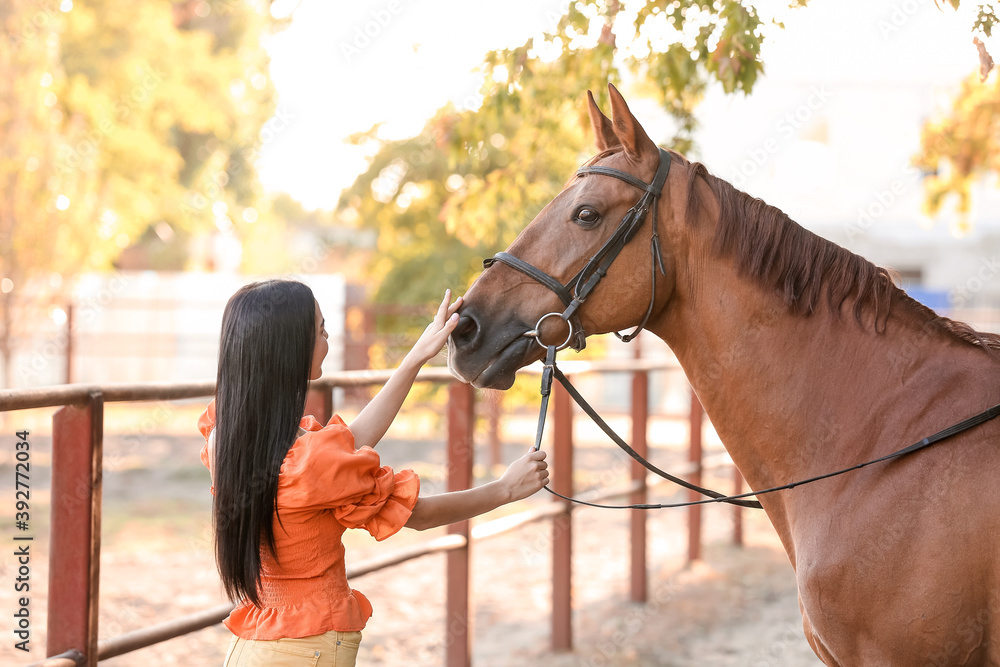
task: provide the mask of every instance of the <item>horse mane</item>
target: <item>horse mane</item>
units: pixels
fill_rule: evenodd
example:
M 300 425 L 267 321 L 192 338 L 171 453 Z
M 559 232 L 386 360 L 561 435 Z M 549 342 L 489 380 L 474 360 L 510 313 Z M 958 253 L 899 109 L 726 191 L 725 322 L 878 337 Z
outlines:
M 814 313 L 821 305 L 822 296 L 825 290 L 828 306 L 837 313 L 844 303 L 853 297 L 855 318 L 864 327 L 865 312 L 872 314 L 875 332 L 884 334 L 893 298 L 907 306 L 923 323 L 924 331 L 940 330 L 954 338 L 1000 356 L 1000 335 L 977 331 L 968 324 L 943 317 L 911 297 L 898 287 L 891 272 L 848 250 L 803 228 L 781 210 L 737 189 L 729 183 L 709 173 L 703 164 L 686 160 L 674 154 L 688 165 L 687 200 L 686 218 L 691 222 L 705 208 L 696 186 L 700 177 L 717 197 L 720 211 L 714 243 L 715 253 L 734 257 L 740 273 L 779 293 L 791 312 L 804 316 Z

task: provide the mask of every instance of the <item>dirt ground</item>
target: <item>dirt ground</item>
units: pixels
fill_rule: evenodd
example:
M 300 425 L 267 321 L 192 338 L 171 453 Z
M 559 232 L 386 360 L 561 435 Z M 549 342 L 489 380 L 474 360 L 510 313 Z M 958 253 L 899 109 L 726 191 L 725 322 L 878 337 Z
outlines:
M 648 602 L 639 604 L 628 601 L 628 518 L 624 512 L 584 508 L 573 513 L 573 652 L 550 651 L 551 523 L 541 522 L 473 545 L 473 663 L 482 667 L 523 665 L 572 666 L 819 666 L 802 635 L 793 573 L 765 516 L 744 509 L 745 547 L 731 546 L 733 509 L 713 506 L 705 509 L 704 559 L 686 566 L 686 510 L 661 510 L 648 513 Z M 198 461 L 199 438 L 174 433 L 131 435 L 106 435 L 100 630 L 102 640 L 223 603 L 211 552 L 209 477 Z M 445 557 L 429 556 L 352 580 L 352 586 L 367 594 L 376 611 L 364 633 L 359 665 L 441 666 L 447 637 L 444 615 Z M 46 435 L 33 436 L 33 534 L 31 574 L 31 652 L 14 650 L 10 619 L 0 649 L 0 665 L 20 665 L 44 657 L 48 540 Z M 111 667 L 158 665 L 220 666 L 231 635 L 220 625 L 104 662 Z M 425 493 L 440 490 L 444 453 L 440 438 L 414 440 L 398 437 L 405 428 L 379 447 L 384 461 L 397 467 L 413 467 L 422 476 Z M 627 469 L 620 456 L 581 425 L 577 437 L 576 483 L 580 489 L 613 481 Z M 21 426 L 9 423 L 0 458 L 0 514 L 4 544 L 13 545 L 13 431 Z M 405 530 L 380 545 L 360 531 L 349 531 L 347 543 L 349 563 L 438 535 Z M 656 462 L 681 462 L 679 424 L 662 423 L 656 433 L 664 436 L 661 444 L 651 436 Z M 16 607 L 14 557 L 0 557 L 0 613 L 8 620 Z M 509 461 L 528 447 L 526 441 L 505 444 L 504 460 Z M 541 494 L 501 513 L 515 511 L 549 500 Z M 661 501 L 680 496 L 662 485 L 651 494 Z M 183 425 L 190 416 L 191 408 L 176 419 Z M 729 470 L 715 484 L 727 487 Z M 487 472 L 481 464 L 476 472 L 485 479 Z

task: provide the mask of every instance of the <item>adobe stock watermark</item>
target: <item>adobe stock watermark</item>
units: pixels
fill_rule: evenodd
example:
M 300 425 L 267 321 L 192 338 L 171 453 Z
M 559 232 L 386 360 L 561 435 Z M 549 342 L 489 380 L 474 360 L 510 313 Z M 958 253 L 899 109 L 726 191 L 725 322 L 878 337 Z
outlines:
M 137 106 L 145 103 L 165 79 L 166 73 L 155 66 L 147 63 L 142 68 L 141 80 L 129 90 L 128 94 L 122 96 L 115 100 L 112 106 L 112 115 L 101 118 L 95 127 L 87 131 L 84 136 L 73 144 L 60 147 L 57 169 L 64 174 L 72 173 L 87 161 L 95 159 L 103 141 L 117 130 L 119 126 L 127 120 Z
M 142 600 L 138 598 L 134 598 L 102 604 L 102 609 L 111 609 L 109 618 L 102 618 L 99 630 L 99 640 L 105 640 L 117 637 L 134 628 L 142 619 L 139 609 L 142 605 Z
M 370 12 L 370 17 L 363 25 L 355 26 L 352 41 L 341 41 L 339 45 L 341 53 L 348 64 L 370 46 L 373 40 L 379 37 L 382 33 L 402 11 L 402 3 L 398 0 L 390 0 L 384 7 Z
M 133 279 L 118 271 L 96 295 L 88 297 L 76 304 L 76 313 L 71 330 L 59 330 L 54 336 L 32 352 L 30 358 L 20 364 L 17 369 L 17 378 L 22 382 L 36 378 L 41 372 L 45 371 L 54 360 L 63 358 L 69 345 L 70 338 L 78 333 L 83 327 L 94 322 L 100 313 L 108 307 L 127 287 Z
M 241 163 L 236 163 L 227 169 L 218 169 L 209 172 L 186 193 L 186 201 L 180 205 L 181 214 L 187 219 L 195 218 L 218 201 L 222 200 L 231 176 L 239 175 L 243 169 L 239 164 L 254 165 L 260 156 L 263 148 L 277 139 L 279 135 L 291 126 L 297 117 L 289 107 L 279 106 L 272 117 L 266 121 L 258 134 L 259 143 Z
M 772 642 L 770 646 L 760 651 L 749 664 L 753 667 L 770 667 L 777 665 L 785 664 L 788 657 L 789 648 L 802 642 L 803 638 L 802 628 L 790 622 L 784 622 L 783 627 L 783 632 L 780 638 Z
M 617 657 L 625 647 L 629 645 L 633 637 L 640 633 L 649 623 L 659 621 L 658 615 L 669 605 L 677 594 L 678 588 L 675 577 L 671 577 L 656 587 L 645 604 L 635 608 L 620 618 L 618 628 L 609 638 L 598 641 L 592 648 L 592 652 L 582 664 L 588 667 L 608 667 L 618 663 Z
M 919 169 L 908 162 L 902 169 L 898 178 L 892 180 L 886 189 L 879 189 L 874 192 L 868 204 L 859 207 L 854 221 L 844 225 L 844 230 L 849 242 L 853 241 L 867 233 L 871 228 L 921 177 L 922 173 Z
M 774 124 L 775 135 L 769 136 L 757 147 L 746 150 L 747 157 L 731 172 L 728 180 L 734 187 L 742 189 L 749 178 L 755 175 L 773 156 L 779 152 L 783 144 L 794 136 L 796 132 L 812 119 L 815 115 L 835 94 L 823 84 L 810 87 L 810 91 L 805 101 L 783 116 Z
M 569 13 L 570 8 L 570 4 L 569 0 L 558 0 L 554 5 L 546 9 L 543 14 L 545 23 L 544 33 L 555 34 L 563 17 Z
M 883 40 L 888 40 L 902 29 L 905 24 L 925 6 L 932 4 L 933 0 L 903 0 L 893 4 L 889 13 L 876 21 L 876 26 Z
M 105 472 L 110 472 L 124 469 L 130 456 L 141 450 L 141 445 L 150 437 L 162 431 L 163 426 L 168 422 L 172 414 L 171 405 L 166 401 L 158 401 L 151 414 L 147 414 L 138 425 L 134 425 L 121 435 L 121 442 L 116 447 L 112 448 L 106 445 L 103 460 L 103 468 Z
M 975 272 L 971 275 L 961 284 L 956 286 L 949 294 L 950 303 L 953 307 L 960 308 L 972 305 L 976 295 L 982 291 L 987 284 L 997 278 L 1000 273 L 1000 253 L 994 253 L 993 255 L 981 257 Z
M 555 541 L 565 534 L 567 527 L 563 524 L 554 524 L 553 530 L 538 533 L 534 540 L 523 540 L 519 542 L 519 551 L 524 564 L 531 568 L 544 567 L 549 560 Z M 591 481 L 593 489 L 605 489 L 627 477 L 630 471 L 630 464 L 622 459 L 614 459 L 610 465 L 601 469 L 596 479 Z M 571 518 L 574 508 L 572 504 L 567 503 L 567 513 Z M 575 494 L 581 494 L 578 489 Z M 569 531 L 573 530 L 570 524 Z
M 934 653 L 926 657 L 925 667 L 945 667 L 956 664 L 975 649 L 981 646 L 995 624 L 991 606 L 995 607 L 996 601 L 991 599 L 992 605 L 981 608 L 975 615 L 968 614 L 954 625 L 956 629 L 941 648 Z
M 46 0 L 34 3 L 34 9 L 21 12 L 19 16 L 10 21 L 7 25 L 7 37 L 11 47 L 18 48 L 37 37 L 43 32 L 48 33 L 55 29 L 59 14 L 64 11 L 66 5 L 65 0 Z

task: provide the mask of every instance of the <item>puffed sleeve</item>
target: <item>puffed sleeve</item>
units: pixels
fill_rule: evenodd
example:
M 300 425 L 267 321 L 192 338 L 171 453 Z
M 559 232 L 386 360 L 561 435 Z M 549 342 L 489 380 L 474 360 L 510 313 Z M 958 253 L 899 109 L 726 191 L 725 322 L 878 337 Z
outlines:
M 378 540 L 386 539 L 404 526 L 416 503 L 419 493 L 419 478 L 411 469 L 395 472 L 389 467 L 381 465 L 379 455 L 369 447 L 355 449 L 353 435 L 339 416 L 334 416 L 325 428 L 308 432 L 296 441 L 282 465 L 278 501 L 281 508 L 309 510 L 329 509 L 344 526 L 350 528 L 364 528 Z
M 198 420 L 198 428 L 205 439 L 205 443 L 200 452 L 200 459 L 204 466 L 211 471 L 211 463 L 209 453 L 209 441 L 215 426 L 215 401 L 213 399 Z M 211 492 L 214 496 L 214 484 L 211 488 Z

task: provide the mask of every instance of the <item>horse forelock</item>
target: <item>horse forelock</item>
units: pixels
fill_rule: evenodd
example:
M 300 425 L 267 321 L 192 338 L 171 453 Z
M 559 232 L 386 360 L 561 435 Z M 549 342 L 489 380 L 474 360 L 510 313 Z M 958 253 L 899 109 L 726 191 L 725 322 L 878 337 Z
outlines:
M 580 168 L 592 166 L 604 159 L 623 151 L 622 146 L 616 146 L 616 147 L 605 150 L 593 156 L 583 163 Z M 575 173 L 563 184 L 563 190 L 567 187 L 577 178 L 577 174 Z
M 925 330 L 939 330 L 947 335 L 1000 356 L 1000 335 L 977 331 L 967 324 L 937 315 L 934 311 L 913 299 L 897 286 L 891 272 L 848 250 L 803 228 L 781 210 L 737 189 L 729 183 L 709 173 L 702 163 L 682 161 L 688 165 L 686 217 L 688 224 L 693 224 L 707 209 L 697 186 L 699 181 L 708 185 L 718 202 L 719 212 L 713 247 L 716 255 L 733 257 L 739 272 L 769 289 L 777 290 L 792 313 L 807 316 L 823 306 L 822 297 L 825 291 L 827 307 L 839 311 L 844 302 L 852 299 L 855 318 L 863 325 L 867 312 L 877 332 L 884 333 L 892 299 L 903 304 L 922 321 Z
M 605 150 L 593 156 L 582 165 L 584 167 L 592 166 L 598 162 L 617 153 L 619 153 L 623 150 L 621 146 L 616 146 L 616 147 Z

